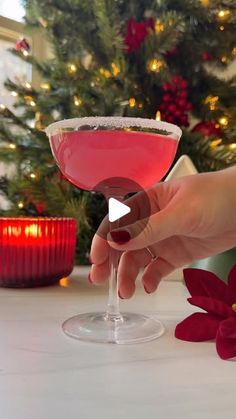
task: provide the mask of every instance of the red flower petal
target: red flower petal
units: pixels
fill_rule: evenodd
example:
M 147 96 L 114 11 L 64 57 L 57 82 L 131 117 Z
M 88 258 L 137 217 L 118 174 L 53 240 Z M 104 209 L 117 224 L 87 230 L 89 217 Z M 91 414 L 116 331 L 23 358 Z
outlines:
M 175 331 L 175 337 L 182 340 L 194 342 L 210 340 L 215 338 L 220 322 L 219 317 L 206 313 L 194 313 L 188 317 L 176 326 Z
M 209 313 L 212 314 L 219 316 L 224 319 L 229 317 L 233 315 L 233 311 L 232 308 L 222 301 L 213 298 L 201 296 L 196 296 L 188 298 L 189 303 L 193 305 L 197 306 L 203 309 Z
M 225 283 L 218 278 L 214 273 L 206 271 L 201 269 L 191 268 L 187 268 L 183 270 L 184 278 L 187 287 L 189 291 L 192 296 L 204 296 L 216 298 L 216 299 L 226 301 L 226 291 L 227 287 Z
M 218 355 L 223 359 L 227 359 L 231 358 L 236 357 L 236 318 L 232 317 L 226 320 L 222 321 L 219 326 L 216 337 L 216 347 Z
M 236 263 L 231 270 L 228 276 L 228 281 L 227 292 L 226 297 L 229 304 L 231 305 L 235 303 L 236 303 Z

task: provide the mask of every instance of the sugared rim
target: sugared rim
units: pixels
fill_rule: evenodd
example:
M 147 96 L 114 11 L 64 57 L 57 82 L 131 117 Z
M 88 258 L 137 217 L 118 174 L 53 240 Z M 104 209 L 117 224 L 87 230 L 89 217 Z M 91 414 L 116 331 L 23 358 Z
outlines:
M 162 121 L 158 121 L 154 119 L 141 118 L 129 117 L 118 117 L 114 116 L 104 117 L 97 116 L 95 117 L 89 117 L 66 119 L 55 122 L 49 125 L 45 130 L 47 136 L 53 135 L 57 129 L 64 128 L 79 128 L 84 125 L 89 125 L 93 126 L 95 125 L 110 126 L 115 125 L 115 127 L 120 128 L 138 127 L 140 128 L 157 129 L 167 131 L 173 139 L 173 134 L 175 135 L 174 139 L 178 141 L 182 134 L 182 130 L 177 126 L 173 124 L 166 122 Z

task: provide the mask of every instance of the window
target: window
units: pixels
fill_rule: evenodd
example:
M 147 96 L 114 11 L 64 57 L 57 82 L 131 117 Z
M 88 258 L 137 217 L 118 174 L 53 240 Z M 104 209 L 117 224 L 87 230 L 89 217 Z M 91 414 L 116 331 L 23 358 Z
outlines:
M 21 1 L 19 0 L 1 0 L 0 5 L 0 15 L 10 19 L 12 19 L 19 22 L 22 22 L 25 14 L 25 11 Z

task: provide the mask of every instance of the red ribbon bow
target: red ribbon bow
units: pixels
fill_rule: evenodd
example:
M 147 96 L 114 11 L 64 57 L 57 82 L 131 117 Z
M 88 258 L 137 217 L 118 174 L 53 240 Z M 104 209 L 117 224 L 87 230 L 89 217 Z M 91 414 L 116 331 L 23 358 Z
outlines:
M 182 340 L 194 342 L 204 341 L 216 339 L 216 349 L 219 356 L 223 359 L 228 359 L 236 356 L 236 264 L 231 270 L 228 276 L 228 284 L 226 284 L 211 272 L 199 269 L 184 269 L 184 278 L 187 288 L 191 295 L 188 299 L 189 303 L 205 310 L 205 313 L 201 312 L 194 313 L 177 325 L 175 331 L 175 337 Z

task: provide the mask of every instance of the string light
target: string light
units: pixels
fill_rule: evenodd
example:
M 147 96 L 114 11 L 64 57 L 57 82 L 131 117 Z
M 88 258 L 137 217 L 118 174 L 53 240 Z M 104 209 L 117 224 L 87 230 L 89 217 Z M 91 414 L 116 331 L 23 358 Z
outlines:
M 128 101 L 129 107 L 133 108 L 134 106 L 135 108 L 136 103 L 136 99 L 132 97 L 131 98 L 130 97 Z
M 229 145 L 229 149 L 233 151 L 236 150 L 236 143 L 233 143 Z
M 3 104 L 0 104 L 0 108 L 3 112 L 6 108 L 7 107 Z
M 116 77 L 120 72 L 120 68 L 118 64 L 114 63 L 112 63 L 111 66 L 112 70 L 112 74 Z
M 232 55 L 235 56 L 236 56 L 236 47 L 234 47 L 232 51 Z
M 106 78 L 110 78 L 111 76 L 110 70 L 109 72 L 107 69 L 106 69 L 102 67 L 99 69 L 100 74 Z
M 226 10 L 220 10 L 217 15 L 219 19 L 223 20 L 228 18 L 230 15 L 230 10 L 224 9 Z
M 19 94 L 15 91 L 12 91 L 11 94 L 12 96 L 17 97 L 18 95 Z
M 161 60 L 159 60 L 155 58 L 150 60 L 149 60 L 147 64 L 147 67 L 148 71 L 155 72 L 155 73 L 159 73 L 163 66 L 164 66 L 164 62 Z
M 50 90 L 50 86 L 51 87 L 49 83 L 44 82 L 40 84 L 40 88 L 47 91 Z
M 16 149 L 16 145 L 12 143 L 10 143 L 9 145 L 8 143 L 8 148 L 13 149 L 11 150 Z
M 36 178 L 36 174 L 34 173 L 30 173 L 30 175 L 29 175 L 31 179 L 35 179 Z
M 143 103 L 141 101 L 138 105 L 138 108 L 141 109 L 143 108 Z
M 74 102 L 75 106 L 80 106 L 82 104 L 82 100 L 77 96 L 74 96 Z
M 73 63 L 68 63 L 67 66 L 68 71 L 71 75 L 72 74 L 76 73 L 77 69 L 77 66 Z
M 218 28 L 222 31 L 224 31 L 225 28 L 224 25 L 222 25 Z
M 224 63 L 226 63 L 228 60 L 227 56 L 222 56 L 221 58 L 221 62 Z
M 210 145 L 212 145 L 210 146 L 214 148 L 218 146 L 222 143 L 222 139 L 220 138 L 216 138 L 218 139 L 214 139 L 213 142 L 212 140 Z
M 155 32 L 158 33 L 163 32 L 164 30 L 164 24 L 158 19 L 157 21 L 156 19 L 155 26 Z
M 229 120 L 228 119 L 226 116 L 222 116 L 224 117 L 219 118 L 218 123 L 219 121 L 219 124 L 223 127 L 227 127 L 228 125 Z
M 217 104 L 219 100 L 219 97 L 218 96 L 214 96 L 210 95 L 206 97 L 204 101 L 204 104 L 208 105 L 211 111 L 214 111 L 216 108 Z
M 35 107 L 36 105 L 35 101 L 33 100 L 32 99 L 29 103 L 31 107 Z
M 21 200 L 18 204 L 18 208 L 22 209 L 24 206 L 24 204 Z
M 161 112 L 158 110 L 156 113 L 155 118 L 157 121 L 161 121 Z
M 26 81 L 25 86 L 27 89 L 31 89 L 32 87 L 30 83 L 28 81 L 27 83 Z
M 68 287 L 70 284 L 70 279 L 67 277 L 63 277 L 65 278 L 61 278 L 59 281 L 59 285 L 62 287 Z
M 23 50 L 22 53 L 26 58 L 29 54 L 27 50 Z

